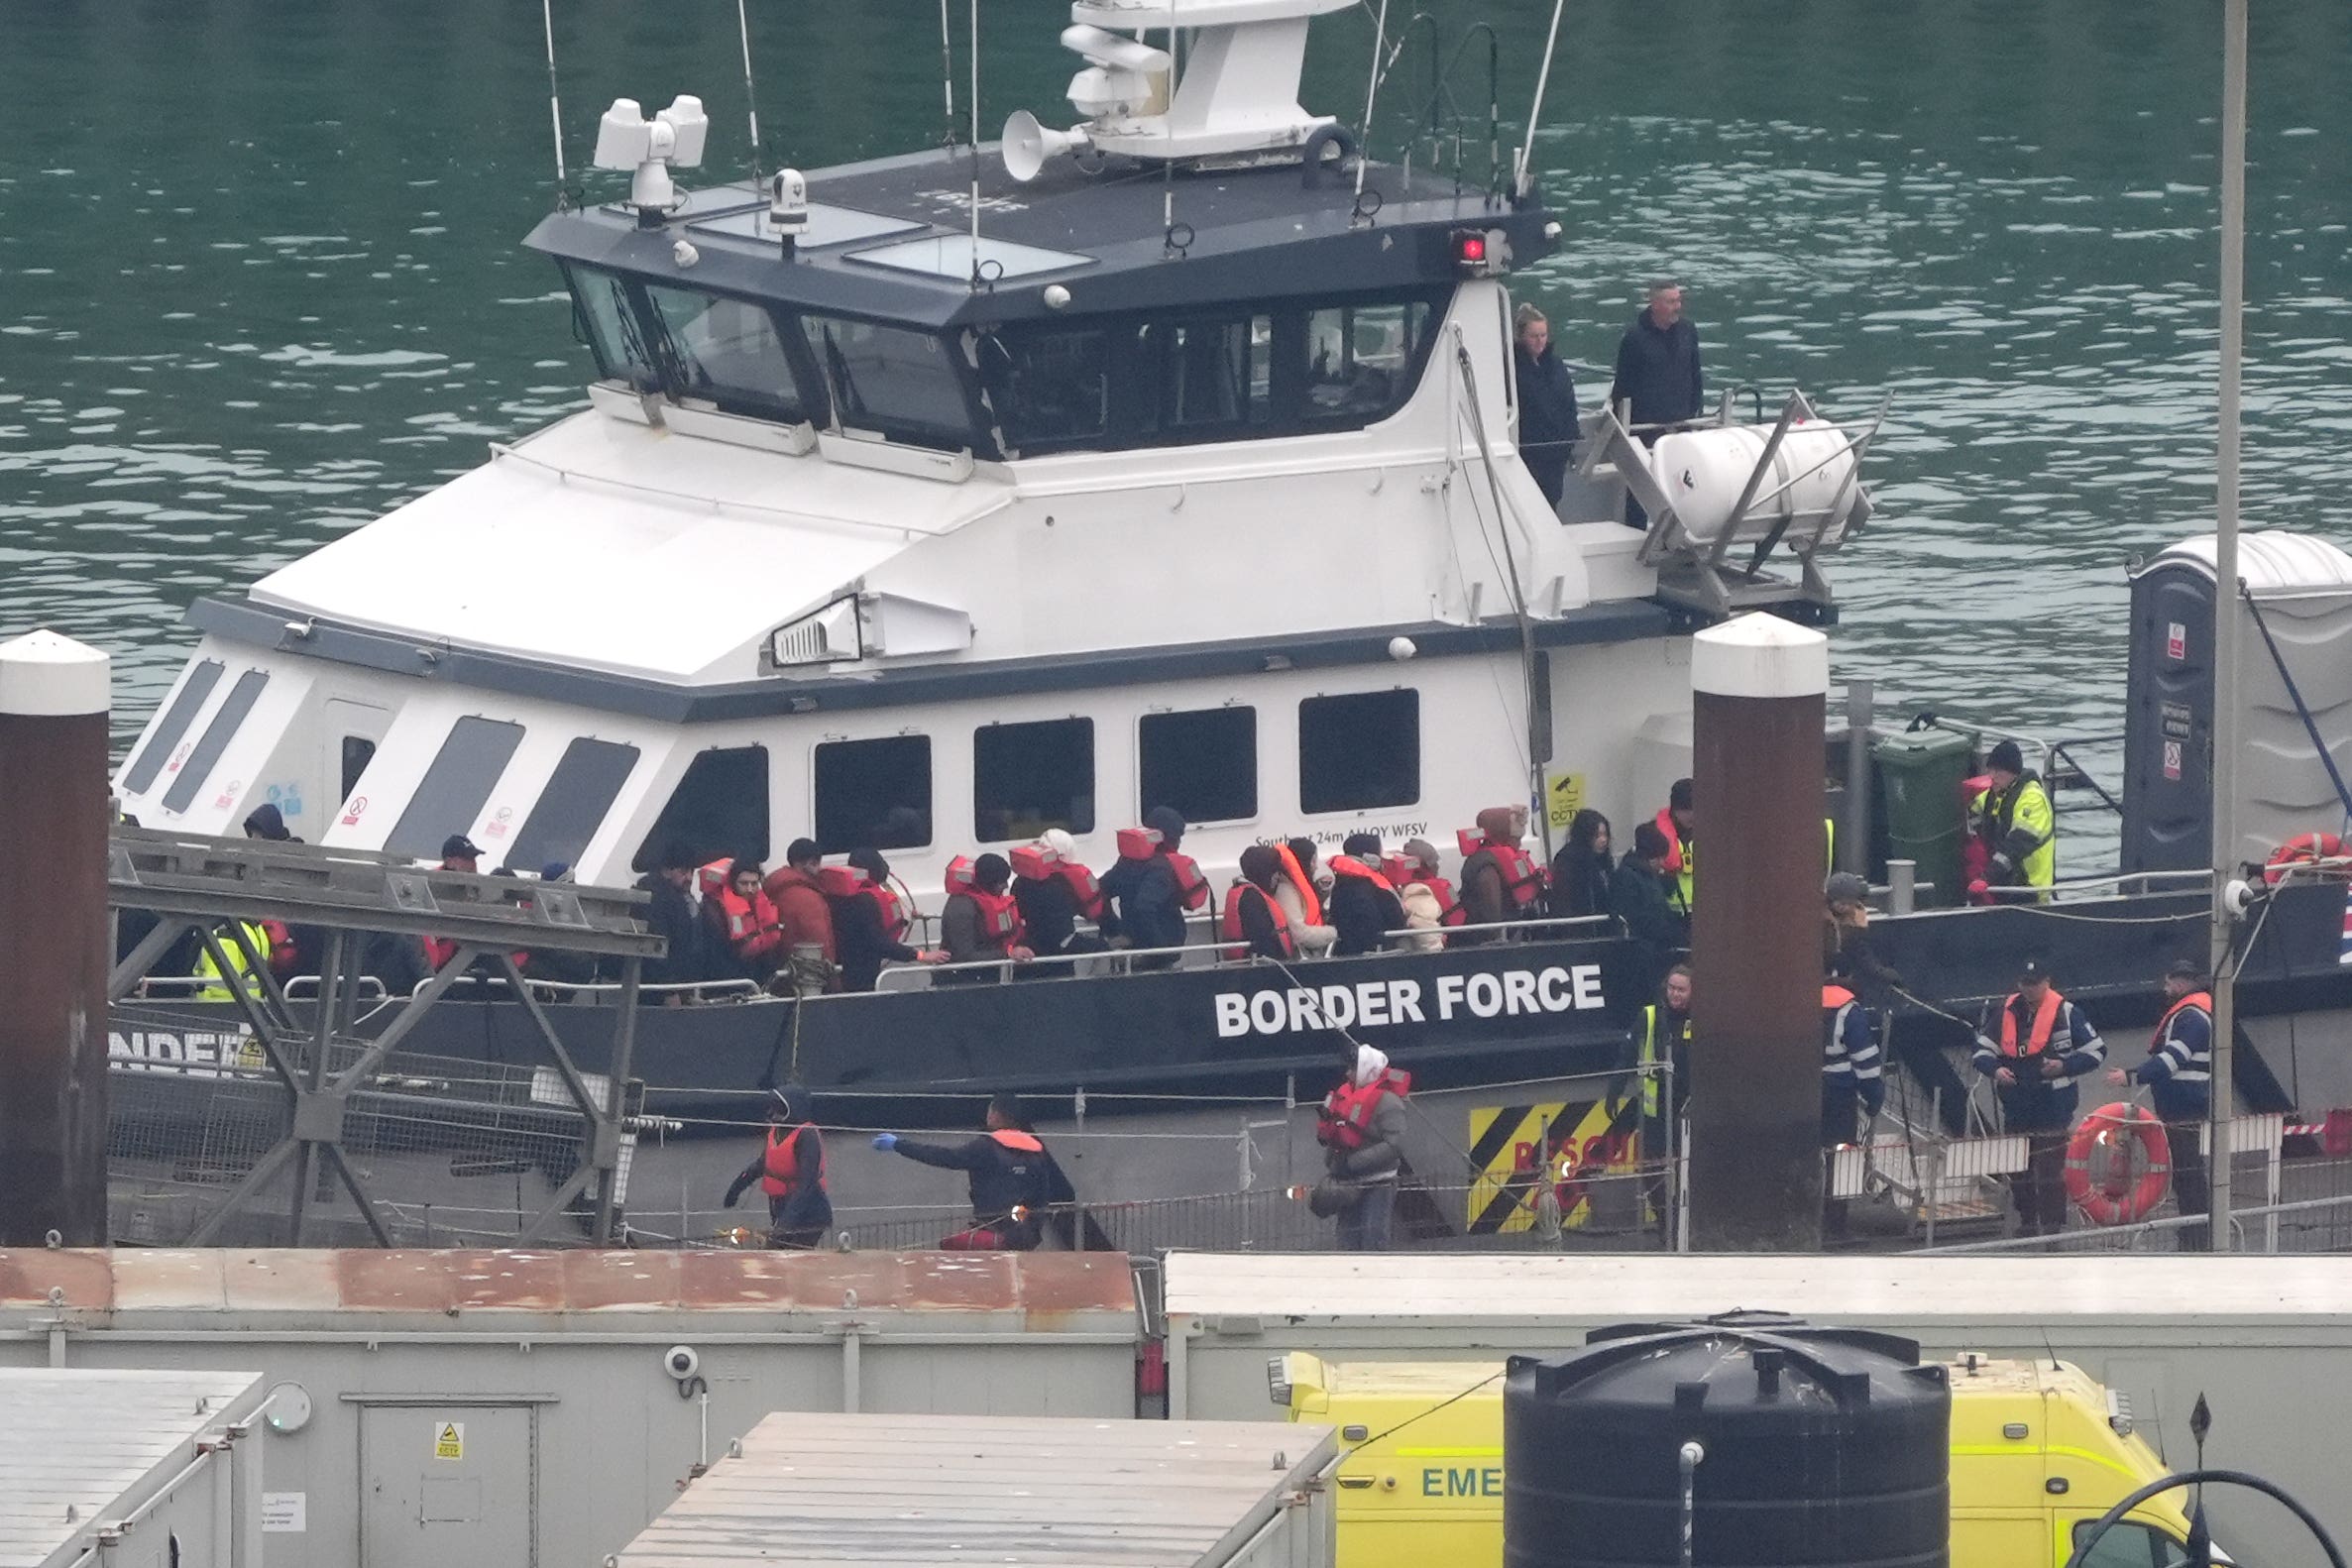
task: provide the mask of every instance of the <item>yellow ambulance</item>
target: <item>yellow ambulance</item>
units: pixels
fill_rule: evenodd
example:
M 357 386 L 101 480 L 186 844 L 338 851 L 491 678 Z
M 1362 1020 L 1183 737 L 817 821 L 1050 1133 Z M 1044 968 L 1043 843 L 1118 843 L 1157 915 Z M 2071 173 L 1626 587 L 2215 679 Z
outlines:
M 1269 1362 L 1271 1397 L 1294 1418 L 1337 1425 L 1344 1457 L 1337 1471 L 1338 1568 L 1500 1568 L 1503 1557 L 1502 1365 L 1466 1362 L 1330 1362 L 1297 1351 Z M 2027 1362 L 1970 1356 L 1952 1364 L 1952 1568 L 2014 1568 L 2066 1564 L 2078 1533 L 2130 1491 L 2169 1472 L 2116 1397 L 2073 1366 L 2053 1360 Z M 2175 1492 L 2148 1501 L 2106 1533 L 2086 1568 L 2170 1568 L 2185 1558 L 2185 1494 Z

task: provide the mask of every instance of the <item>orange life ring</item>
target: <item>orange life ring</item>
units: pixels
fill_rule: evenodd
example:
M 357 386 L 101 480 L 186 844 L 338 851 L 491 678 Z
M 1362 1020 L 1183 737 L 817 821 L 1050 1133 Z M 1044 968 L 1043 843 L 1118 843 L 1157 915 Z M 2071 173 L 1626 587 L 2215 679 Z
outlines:
M 2267 863 L 2266 882 L 2275 886 L 2284 879 L 2291 867 L 2345 856 L 2347 847 L 2337 835 L 2325 833 L 2305 833 L 2289 840 L 2272 853 Z M 2343 875 L 2340 867 L 2334 874 Z
M 2068 1197 L 2097 1225 L 2114 1225 L 2142 1220 L 2162 1202 L 2170 1183 L 2170 1148 L 2165 1128 L 2151 1110 L 2117 1101 L 2091 1111 L 2075 1128 L 2067 1146 L 2064 1178 Z M 2119 1151 L 2095 1185 L 2090 1168 L 2094 1150 L 2113 1142 L 2118 1134 L 2136 1142 L 2145 1157 L 2145 1170 L 2128 1187 L 2129 1151 Z

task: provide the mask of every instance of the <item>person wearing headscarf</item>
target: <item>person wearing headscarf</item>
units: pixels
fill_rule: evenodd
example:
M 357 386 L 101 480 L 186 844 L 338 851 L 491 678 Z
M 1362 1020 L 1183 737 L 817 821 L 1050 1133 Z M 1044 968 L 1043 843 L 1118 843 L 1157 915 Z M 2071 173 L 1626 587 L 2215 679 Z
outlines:
M 1396 1200 L 1403 1161 L 1404 1099 L 1409 1090 L 1409 1075 L 1391 1069 L 1388 1057 L 1374 1047 L 1355 1045 L 1347 1056 L 1345 1080 L 1327 1095 L 1318 1119 L 1317 1139 L 1324 1151 L 1327 1176 L 1321 1190 L 1336 1200 L 1339 1248 L 1352 1251 L 1388 1251 Z

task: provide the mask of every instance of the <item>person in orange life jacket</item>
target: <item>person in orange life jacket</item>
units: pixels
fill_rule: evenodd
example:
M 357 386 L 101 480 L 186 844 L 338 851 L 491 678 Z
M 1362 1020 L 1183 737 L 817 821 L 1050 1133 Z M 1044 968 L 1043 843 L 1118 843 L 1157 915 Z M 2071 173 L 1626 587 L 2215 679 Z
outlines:
M 1227 893 L 1220 923 L 1220 934 L 1231 946 L 1223 953 L 1230 958 L 1262 957 L 1278 961 L 1291 961 L 1299 956 L 1287 918 L 1275 894 L 1284 872 L 1274 848 L 1254 843 L 1242 849 L 1239 859 L 1240 876 Z
M 968 1229 L 942 1239 L 945 1250 L 1033 1250 L 1040 1244 L 1048 1209 L 1059 1208 L 1058 1230 L 1066 1243 L 1071 1233 L 1066 1206 L 1075 1203 L 1075 1193 L 1064 1174 L 1029 1126 L 1014 1096 L 999 1094 L 989 1101 L 982 1135 L 957 1145 L 936 1145 L 885 1132 L 874 1137 L 872 1146 L 933 1167 L 966 1172 L 974 1224 Z
M 1440 952 L 1446 940 L 1442 929 L 1448 915 L 1457 907 L 1451 885 L 1441 876 L 1438 850 L 1425 840 L 1414 839 L 1406 840 L 1399 853 L 1388 860 L 1388 873 L 1405 916 L 1407 935 L 1400 945 L 1412 952 Z
M 464 834 L 454 834 L 445 839 L 441 851 L 440 870 L 480 875 L 480 860 L 485 852 Z M 428 936 L 420 938 L 427 974 L 437 973 L 456 955 L 459 944 L 449 939 Z M 484 955 L 470 969 L 470 973 L 485 973 L 496 968 L 495 961 Z
M 822 858 L 818 843 L 806 838 L 793 840 L 786 850 L 786 864 L 766 877 L 762 889 L 774 907 L 781 935 L 779 961 L 813 948 L 829 965 L 838 962 L 838 946 L 831 908 L 821 884 Z
M 1392 1072 L 1387 1056 L 1373 1047 L 1358 1045 L 1347 1055 L 1343 1081 L 1326 1096 L 1316 1130 L 1330 1177 L 1352 1189 L 1348 1202 L 1338 1213 L 1338 1245 L 1342 1251 L 1387 1251 L 1390 1246 L 1393 1215 L 1402 1159 L 1401 1142 L 1404 1129 L 1404 1097 L 1410 1088 L 1408 1075 Z
M 1520 846 L 1527 825 L 1527 812 L 1524 806 L 1500 806 L 1480 811 L 1476 822 L 1484 840 L 1463 862 L 1461 896 L 1468 925 L 1492 925 L 1540 912 L 1542 893 L 1542 870 Z M 1504 934 L 1485 930 L 1455 937 L 1457 945 L 1495 941 Z
M 1167 855 L 1179 847 L 1187 826 L 1179 813 L 1167 806 L 1154 806 L 1145 815 L 1143 827 L 1160 834 L 1160 842 L 1148 858 L 1122 857 L 1101 875 L 1100 889 L 1106 911 L 1098 926 L 1106 937 L 1123 939 L 1128 947 L 1138 950 L 1179 948 L 1186 944 L 1186 926 L 1181 883 Z M 1135 960 L 1136 969 L 1166 968 L 1175 965 L 1175 955 Z
M 1856 1142 L 1858 1110 L 1860 1136 L 1865 1142 L 1885 1099 L 1880 1054 L 1869 1013 L 1852 990 L 1849 962 L 1842 956 L 1831 960 L 1823 986 L 1822 1148 L 1829 1152 Z M 1834 1168 L 1824 1174 L 1824 1235 L 1842 1239 L 1848 1231 L 1848 1201 L 1833 1193 Z
M 2209 1213 L 2210 1192 L 2206 1159 L 2195 1124 L 2209 1117 L 2213 1027 L 2212 1000 L 2201 964 L 2184 958 L 2169 965 L 2162 985 L 2168 1008 L 2155 1030 L 2146 1058 L 2136 1067 L 2110 1069 L 2106 1081 L 2119 1088 L 2135 1083 L 2151 1088 L 2156 1114 L 2169 1125 L 2173 1189 L 2183 1216 Z M 2176 1232 L 2179 1251 L 2208 1251 L 2209 1244 L 2204 1229 L 2184 1226 Z
M 684 843 L 673 840 L 661 845 L 655 869 L 637 881 L 635 887 L 650 894 L 645 920 L 650 931 L 666 940 L 664 957 L 645 961 L 641 972 L 647 984 L 678 985 L 705 980 L 703 927 L 692 892 L 695 859 Z M 687 998 L 674 992 L 664 995 L 666 1005 L 682 1006 Z
M 1327 907 L 1336 938 L 1333 951 L 1337 955 L 1353 955 L 1380 952 L 1389 946 L 1389 934 L 1404 930 L 1407 921 L 1400 899 L 1389 878 L 1380 871 L 1380 839 L 1373 834 L 1355 834 L 1345 839 L 1341 854 L 1329 862 L 1333 880 Z
M 1609 914 L 1609 886 L 1614 865 L 1609 820 L 1599 811 L 1585 807 L 1573 815 L 1565 843 L 1552 862 L 1549 908 L 1554 918 L 1579 918 Z
M 1668 805 L 1660 810 L 1653 819 L 1668 846 L 1664 869 L 1673 883 L 1680 912 L 1687 919 L 1695 906 L 1695 788 L 1693 780 L 1686 777 L 1675 781 L 1670 788 Z
M 1008 890 L 1010 863 L 1002 856 L 988 852 L 972 863 L 970 883 L 952 891 L 944 906 L 942 918 L 943 941 L 951 963 L 967 963 L 1008 958 L 1022 962 L 1034 957 L 1034 951 L 1025 944 L 1018 905 Z M 942 980 L 984 981 L 997 977 L 989 971 L 972 971 L 966 974 L 939 976 Z
M 776 908 L 762 888 L 763 870 L 756 860 L 738 857 L 728 865 L 725 886 L 704 902 L 705 921 L 713 937 L 710 949 L 714 973 L 764 981 L 776 971 L 784 940 Z
M 1651 991 L 1672 961 L 1672 955 L 1689 945 L 1688 921 L 1677 911 L 1671 878 L 1664 868 L 1669 849 L 1664 836 L 1654 823 L 1644 822 L 1635 825 L 1631 849 L 1612 872 L 1608 911 L 1622 923 L 1631 941 L 1628 980 L 1635 995 Z
M 827 1182 L 826 1157 L 821 1131 L 808 1119 L 809 1093 L 797 1083 L 770 1090 L 762 1150 L 735 1177 L 726 1193 L 725 1205 L 731 1208 L 755 1180 L 768 1198 L 770 1220 L 769 1247 L 807 1251 L 821 1245 L 834 1219 Z
M 1283 872 L 1276 884 L 1276 896 L 1289 924 L 1290 933 L 1302 955 L 1315 956 L 1327 952 L 1337 941 L 1337 932 L 1328 923 L 1324 900 L 1328 881 L 1317 876 L 1317 849 L 1310 839 L 1296 838 L 1271 844 Z
M 1026 932 L 1026 945 L 1042 955 L 1072 955 L 1105 952 L 1108 945 L 1101 938 L 1076 931 L 1078 920 L 1097 918 L 1102 902 L 1090 873 L 1076 861 L 1074 841 L 1064 830 L 1048 830 L 1032 847 L 1036 855 L 1019 857 L 1043 874 L 1025 874 L 1018 862 L 1011 888 Z M 1090 901 L 1083 889 L 1093 889 Z
M 852 893 L 827 893 L 844 991 L 870 993 L 885 962 L 943 963 L 949 955 L 944 949 L 918 949 L 903 942 L 904 929 L 897 899 L 889 885 L 889 864 L 877 849 L 865 847 L 851 850 L 845 857 L 847 866 L 863 873 L 863 882 Z
M 2054 1234 L 2065 1228 L 2067 1204 L 2063 1183 L 2066 1137 L 2077 1110 L 2076 1081 L 2099 1068 L 2106 1047 L 2084 1014 L 2058 993 L 2040 959 L 2028 959 L 2021 969 L 2017 986 L 1976 1038 L 1971 1064 L 1997 1084 L 2006 1131 L 2028 1135 L 2029 1171 L 2009 1178 L 2024 1235 Z

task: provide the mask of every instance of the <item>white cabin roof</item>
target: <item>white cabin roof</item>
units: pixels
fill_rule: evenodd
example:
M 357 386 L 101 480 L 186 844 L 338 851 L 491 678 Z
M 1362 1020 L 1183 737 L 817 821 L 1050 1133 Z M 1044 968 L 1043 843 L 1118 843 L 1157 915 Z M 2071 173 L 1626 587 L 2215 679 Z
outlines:
M 591 408 L 511 448 L 496 448 L 491 461 L 262 579 L 251 597 L 274 606 L 430 642 L 438 640 L 597 670 L 677 681 L 754 678 L 756 644 L 772 628 L 925 537 L 945 533 L 1005 503 L 1010 487 L 981 475 L 959 485 L 929 484 L 823 460 L 795 458 L 612 418 Z

